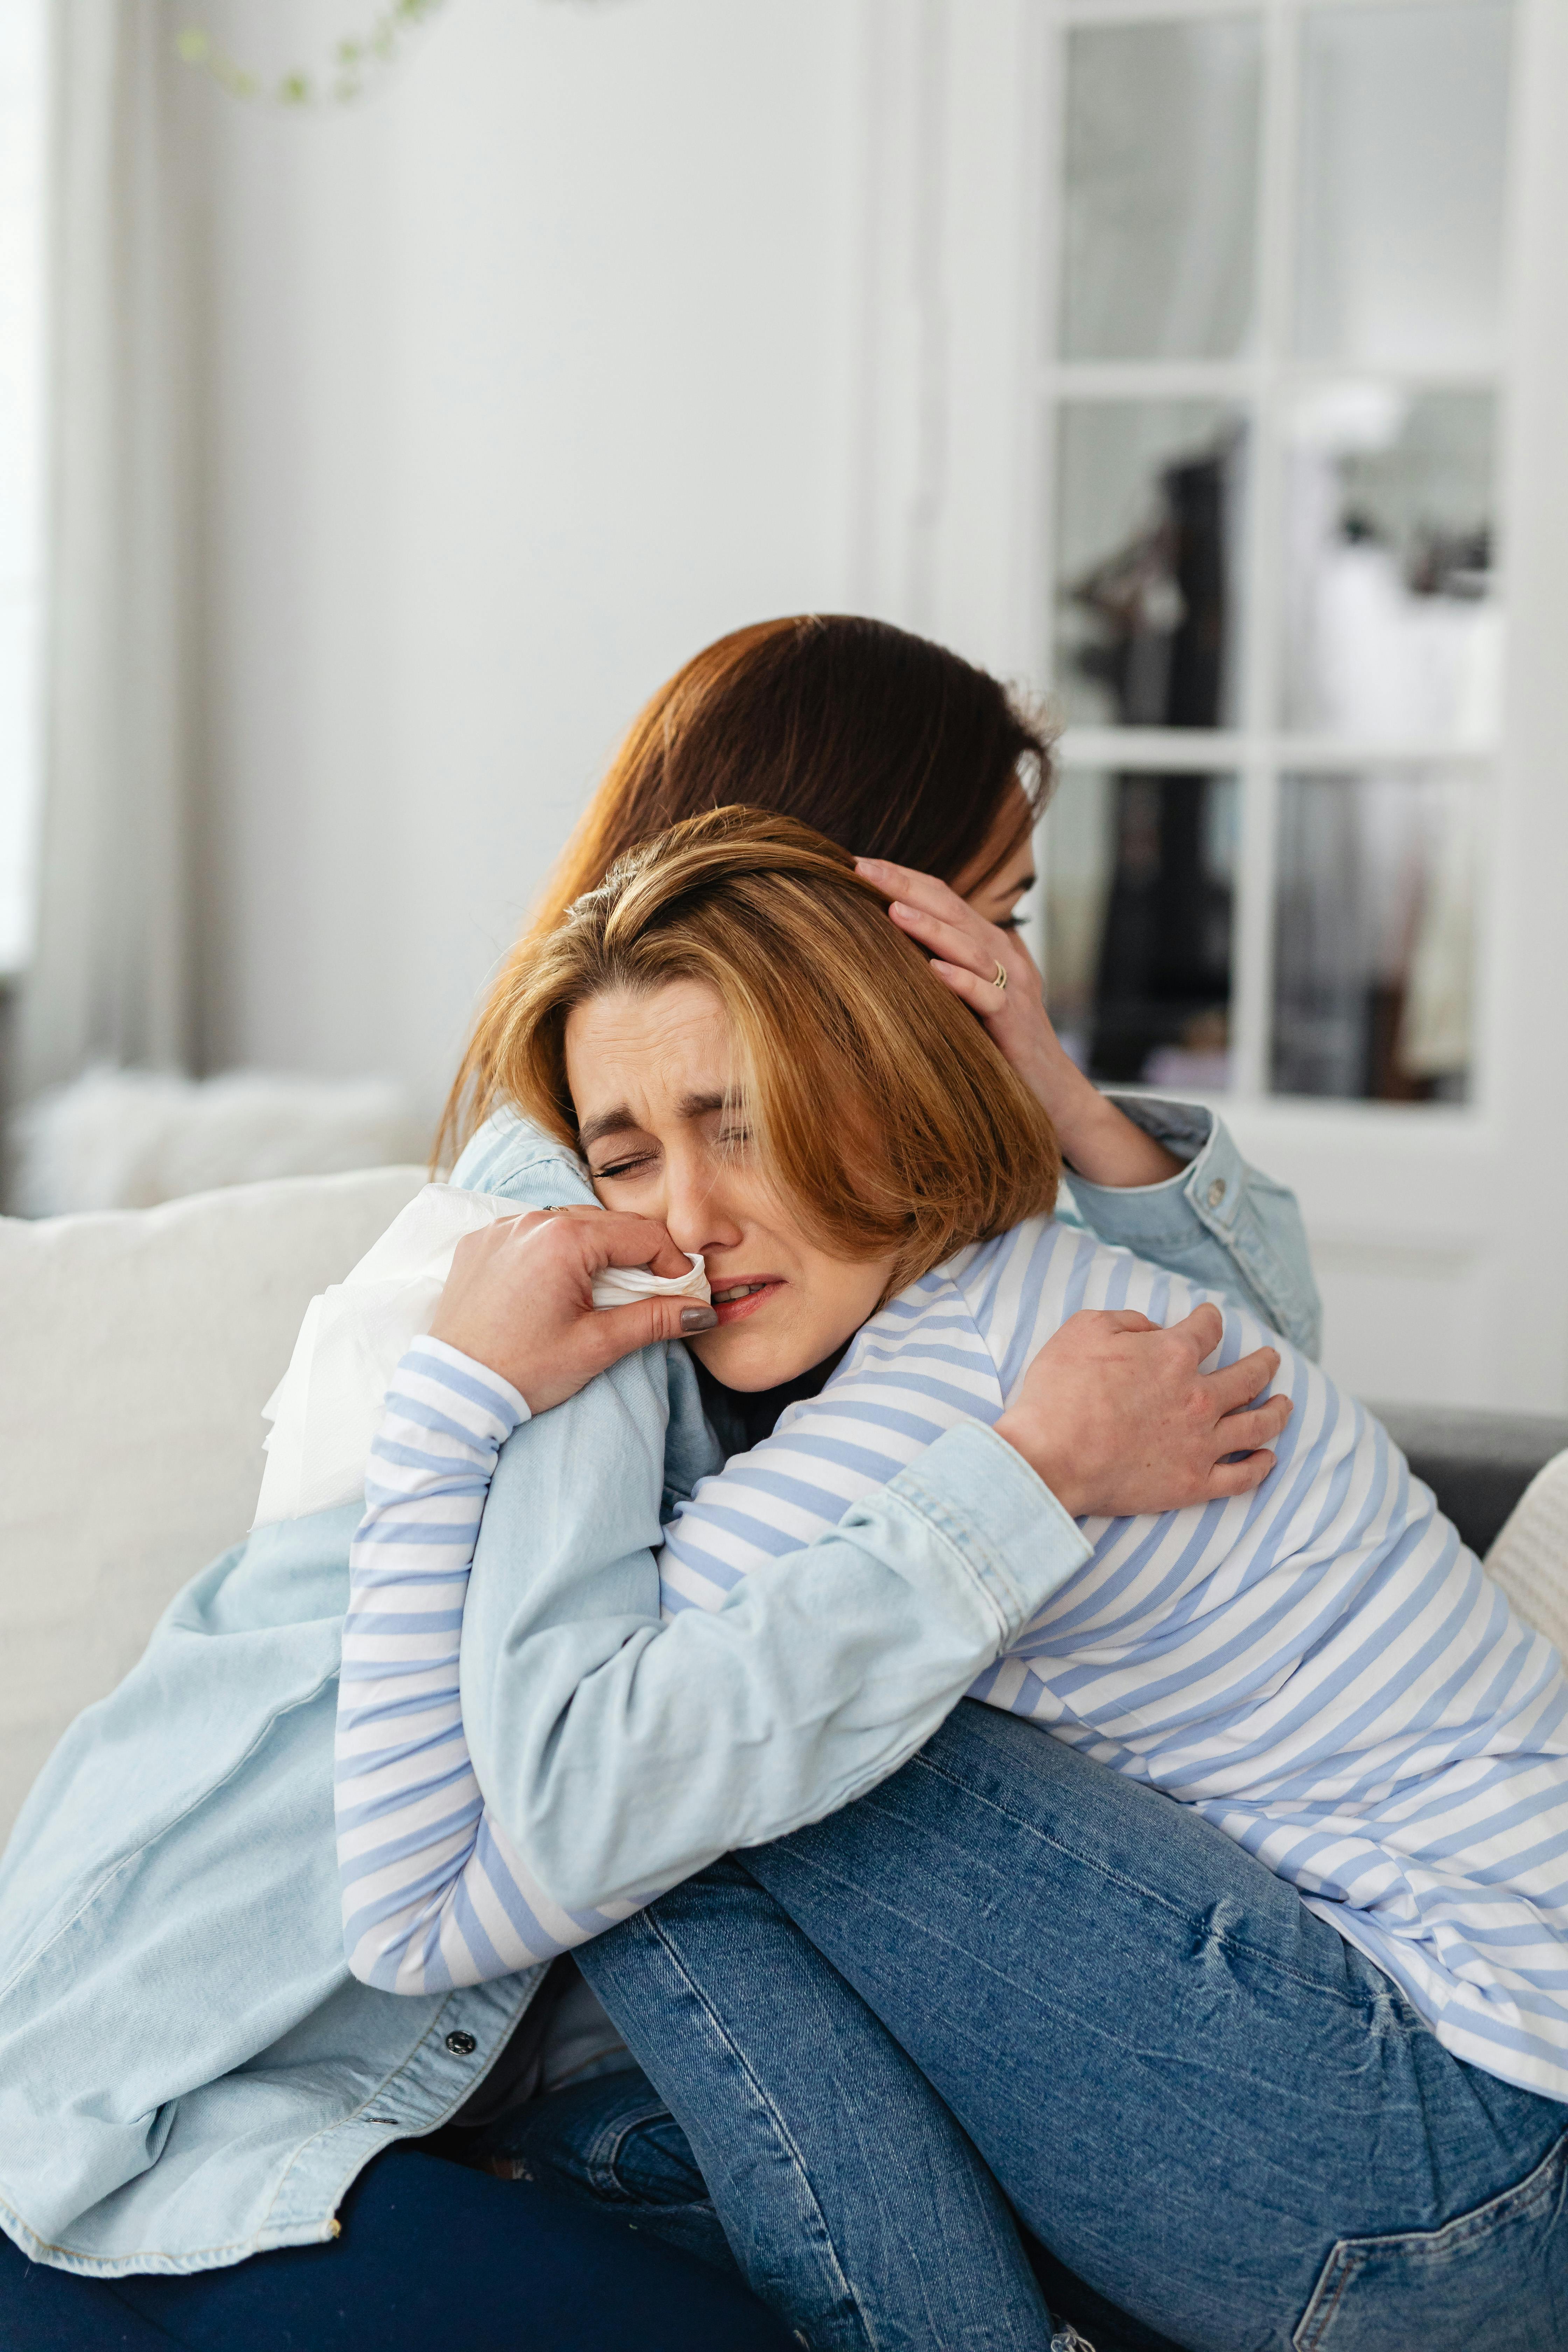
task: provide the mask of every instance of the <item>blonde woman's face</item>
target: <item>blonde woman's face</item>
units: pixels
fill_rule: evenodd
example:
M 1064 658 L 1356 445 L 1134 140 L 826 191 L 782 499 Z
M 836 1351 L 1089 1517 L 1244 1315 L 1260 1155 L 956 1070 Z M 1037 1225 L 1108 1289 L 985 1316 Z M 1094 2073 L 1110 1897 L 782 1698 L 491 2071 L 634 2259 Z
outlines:
M 565 1026 L 565 1059 L 582 1146 L 598 1197 L 606 1206 L 661 1221 L 679 1248 L 703 1255 L 720 1323 L 689 1344 L 714 1377 L 740 1391 L 763 1391 L 809 1370 L 844 1343 L 875 1310 L 891 1273 L 892 1258 L 850 1262 L 829 1255 L 803 1231 L 794 1210 L 772 1189 L 731 1093 L 735 1057 L 727 1017 L 716 993 L 700 982 L 681 980 L 646 996 L 614 991 L 574 1009 Z

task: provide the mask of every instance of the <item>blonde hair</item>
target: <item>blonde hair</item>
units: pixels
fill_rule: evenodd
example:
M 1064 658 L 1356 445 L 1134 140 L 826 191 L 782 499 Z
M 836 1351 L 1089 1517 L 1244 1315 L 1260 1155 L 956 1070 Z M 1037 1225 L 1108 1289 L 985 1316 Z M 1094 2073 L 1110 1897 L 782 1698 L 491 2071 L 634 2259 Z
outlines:
M 497 1088 L 546 1129 L 575 1149 L 578 1128 L 566 1076 L 564 1033 L 572 1009 L 613 989 L 645 994 L 679 979 L 703 982 L 718 994 L 732 1027 L 747 1119 L 772 1180 L 819 1245 L 843 1259 L 894 1258 L 890 1294 L 970 1244 L 1054 1206 L 1060 1158 L 1049 1117 L 913 943 L 897 930 L 845 851 L 797 821 L 741 806 L 687 820 L 622 857 L 510 977 L 506 999 L 494 1009 Z

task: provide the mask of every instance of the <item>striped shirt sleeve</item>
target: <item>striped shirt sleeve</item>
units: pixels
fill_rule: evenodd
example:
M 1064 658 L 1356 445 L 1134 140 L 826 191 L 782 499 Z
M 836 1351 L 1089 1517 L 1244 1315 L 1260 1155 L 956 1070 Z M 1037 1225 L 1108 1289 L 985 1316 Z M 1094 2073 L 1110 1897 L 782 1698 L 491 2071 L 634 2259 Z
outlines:
M 623 1914 L 571 1917 L 540 1887 L 484 1805 L 469 1759 L 461 1715 L 458 1667 L 465 1598 L 482 1513 L 500 1446 L 529 1413 L 525 1402 L 502 1378 L 441 1342 L 425 1337 L 409 1348 L 394 1380 L 367 1469 L 365 1510 L 352 1546 L 336 1735 L 335 1801 L 345 1952 L 356 1978 L 391 1991 L 416 1993 L 484 1981 L 551 1958 Z
M 464 1598 L 480 1518 L 498 1451 L 529 1409 L 504 1380 L 427 1337 L 409 1348 L 395 1379 L 366 1469 L 366 1507 L 351 1549 L 349 1605 L 344 1624 L 336 1742 L 335 1801 L 345 1949 L 356 1977 L 387 1990 L 415 1990 L 437 1958 L 448 1959 L 484 1868 L 479 1845 L 483 1806 L 463 1740 L 458 1688 L 458 1663 Z
M 499 1759 L 516 1834 L 480 1797 L 462 1717 L 458 1662 L 469 1574 L 498 1454 L 522 1412 L 522 1400 L 463 1356 L 425 1339 L 409 1350 L 393 1384 L 367 1478 L 366 1510 L 353 1546 L 338 1720 L 338 1840 L 345 1949 L 356 1978 L 411 1994 L 497 1979 L 589 1940 L 734 1844 L 759 1843 L 822 1816 L 898 1768 L 1088 1552 L 1083 1538 L 1023 1462 L 981 1427 L 953 1428 L 837 1526 L 773 1560 L 733 1607 L 653 1621 L 553 1695 L 563 1707 L 550 1769 L 581 1751 L 572 1780 L 588 1809 L 562 1809 Z M 530 1708 L 553 1711 L 549 1663 Z M 548 1591 L 552 1536 L 542 1523 L 540 1570 Z M 684 1738 L 668 1742 L 649 1727 L 679 1721 Z M 556 1528 L 552 1553 L 571 1555 L 567 1529 Z

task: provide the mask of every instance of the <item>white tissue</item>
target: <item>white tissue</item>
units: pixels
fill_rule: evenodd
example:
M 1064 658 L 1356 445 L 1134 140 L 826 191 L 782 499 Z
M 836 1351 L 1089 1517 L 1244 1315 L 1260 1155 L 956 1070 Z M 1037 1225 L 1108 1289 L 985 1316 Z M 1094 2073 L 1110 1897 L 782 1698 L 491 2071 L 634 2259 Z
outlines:
M 689 1273 L 678 1277 L 660 1277 L 639 1266 L 608 1268 L 594 1281 L 592 1297 L 595 1309 L 635 1303 L 649 1297 L 681 1297 L 709 1304 L 710 1294 L 702 1256 L 689 1255 Z
M 272 1426 L 265 1441 L 266 1462 L 254 1524 L 258 1528 L 361 1499 L 370 1450 L 388 1386 L 412 1339 L 428 1331 L 459 1239 L 500 1219 L 527 1213 L 511 1202 L 437 1183 L 426 1186 L 348 1276 L 310 1303 L 285 1376 L 262 1410 Z M 623 1305 L 649 1296 L 674 1295 L 707 1301 L 710 1295 L 702 1258 L 694 1257 L 685 1276 L 657 1278 L 639 1267 L 610 1268 L 593 1286 L 595 1308 Z

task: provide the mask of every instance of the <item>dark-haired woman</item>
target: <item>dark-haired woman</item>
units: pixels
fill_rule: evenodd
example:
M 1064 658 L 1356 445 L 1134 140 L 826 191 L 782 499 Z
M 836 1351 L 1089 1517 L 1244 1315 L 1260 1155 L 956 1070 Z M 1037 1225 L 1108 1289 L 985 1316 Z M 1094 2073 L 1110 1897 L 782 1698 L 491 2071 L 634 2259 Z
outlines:
M 547 2115 L 555 2179 L 578 2164 L 626 2211 L 689 2195 L 656 2099 L 645 2130 L 573 2137 L 570 2091 L 626 2063 L 578 1986 L 542 1969 L 414 1999 L 355 1982 L 342 1948 L 331 1769 L 338 1665 L 356 1506 L 260 1530 L 197 1578 L 168 1610 L 141 1664 L 68 1733 L 26 1805 L 0 1872 L 0 2328 L 15 2352 L 106 2345 L 396 2352 L 446 2340 L 472 2352 L 556 2352 L 620 2342 L 731 2352 L 788 2340 L 741 2287 L 595 2212 L 574 2213 L 538 2188 L 415 2151 L 447 2124 L 471 2133 L 502 2113 Z M 1314 1346 L 1317 1307 L 1293 1201 L 1245 1167 L 1218 1121 L 1182 1106 L 1138 1104 L 1135 1119 L 1102 1102 L 1059 1052 L 1038 1003 L 1038 977 L 1005 919 L 1027 883 L 1029 824 L 1045 785 L 1047 746 L 995 683 L 944 650 L 870 622 L 806 619 L 763 625 L 710 647 L 659 694 L 634 728 L 570 849 L 542 921 L 637 834 L 738 796 L 808 819 L 888 861 L 877 882 L 1052 1113 L 1087 1223 Z M 517 1118 L 499 1086 L 493 1051 L 526 940 L 482 1014 L 443 1132 L 468 1140 L 458 1181 L 533 1209 L 577 1196 L 578 1164 Z M 1074 1410 L 1109 1436 L 1103 1510 L 1118 1509 L 1114 1438 L 1142 1381 L 1144 1467 L 1169 1465 L 1173 1493 L 1188 1472 L 1194 1412 L 1218 1418 L 1196 1364 L 1179 1391 L 1152 1353 L 1145 1370 L 1080 1370 Z M 616 1310 L 623 1350 L 679 1334 L 671 1302 Z M 867 1544 L 908 1542 L 871 1523 Z

